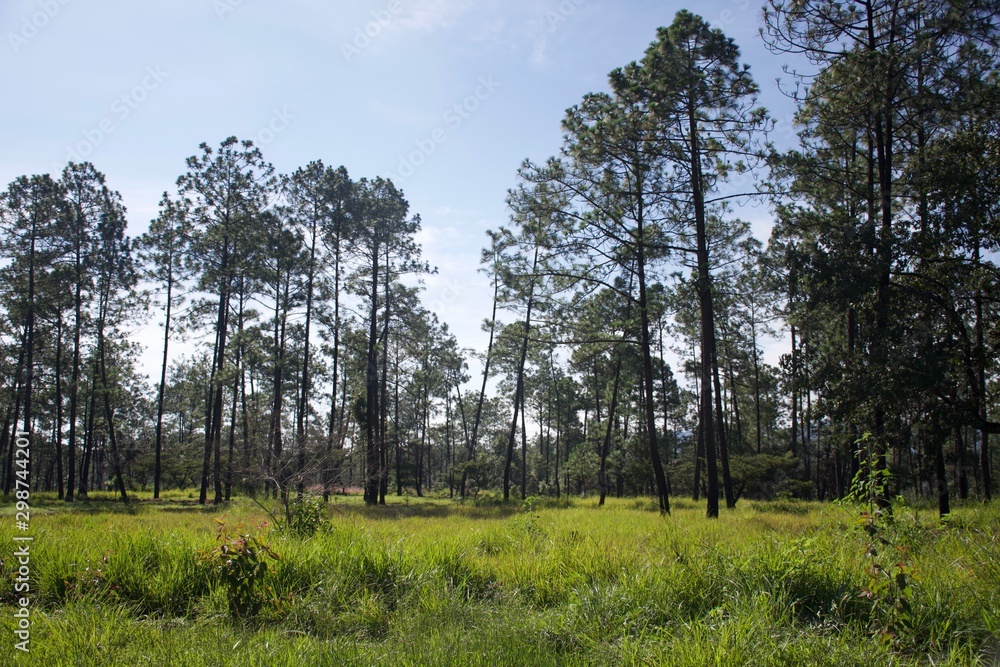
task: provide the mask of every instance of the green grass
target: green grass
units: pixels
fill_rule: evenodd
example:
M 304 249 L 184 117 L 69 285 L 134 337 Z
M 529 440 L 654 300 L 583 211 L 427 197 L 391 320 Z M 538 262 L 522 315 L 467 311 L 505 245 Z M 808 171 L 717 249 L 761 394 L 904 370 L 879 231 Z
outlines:
M 1000 658 L 1000 510 L 964 505 L 943 525 L 928 511 L 901 509 L 873 555 L 853 509 L 822 504 L 745 502 L 716 521 L 705 520 L 703 506 L 675 498 L 672 516 L 661 517 L 646 500 L 612 500 L 602 509 L 592 500 L 537 501 L 530 506 L 391 498 L 389 507 L 365 508 L 354 498 L 338 498 L 329 506 L 329 521 L 320 532 L 306 539 L 281 532 L 261 508 L 245 499 L 206 511 L 181 492 L 156 503 L 138 493 L 141 501 L 126 509 L 107 498 L 67 506 L 42 494 L 32 495 L 32 653 L 13 651 L 13 506 L 0 504 L 0 625 L 0 665 L 638 665 L 990 665 Z M 217 519 L 263 538 L 278 555 L 254 589 L 264 604 L 254 619 L 233 620 L 218 567 L 201 557 L 217 546 Z M 896 560 L 908 565 L 907 591 L 877 584 L 891 579 Z M 878 562 L 890 576 L 871 576 L 871 563 Z

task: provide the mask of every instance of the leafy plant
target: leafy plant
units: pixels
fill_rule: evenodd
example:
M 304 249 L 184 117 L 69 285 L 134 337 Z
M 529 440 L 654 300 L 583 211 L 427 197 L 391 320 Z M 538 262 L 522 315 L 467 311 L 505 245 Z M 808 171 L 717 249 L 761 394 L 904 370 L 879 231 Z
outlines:
M 230 615 L 235 619 L 249 619 L 259 613 L 265 602 L 271 599 L 272 590 L 264 585 L 269 571 L 268 559 L 279 560 L 279 555 L 268 546 L 262 537 L 254 534 L 242 523 L 231 529 L 223 519 L 215 519 L 219 526 L 217 538 L 218 545 L 209 551 L 200 553 L 201 559 L 216 568 L 226 589 Z M 266 528 L 265 523 L 258 528 Z
M 304 496 L 286 505 L 286 520 L 281 528 L 301 537 L 308 537 L 313 535 L 327 523 L 326 507 L 321 497 Z
M 884 500 L 892 473 L 883 465 L 879 465 L 874 438 L 866 433 L 857 443 L 860 466 L 845 500 L 860 510 L 855 522 L 865 535 L 866 585 L 859 595 L 871 602 L 871 629 L 876 632 L 886 641 L 899 645 L 901 636 L 911 625 L 912 615 L 913 585 L 919 581 L 910 548 L 900 537 L 896 517 L 891 508 Z

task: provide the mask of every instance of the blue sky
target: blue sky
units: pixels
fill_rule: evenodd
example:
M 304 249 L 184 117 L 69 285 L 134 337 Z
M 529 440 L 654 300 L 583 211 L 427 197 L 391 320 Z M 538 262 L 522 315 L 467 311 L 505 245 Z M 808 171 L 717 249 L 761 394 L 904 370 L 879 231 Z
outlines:
M 785 59 L 768 53 L 758 33 L 761 7 L 757 0 L 714 0 L 695 5 L 649 0 L 481 0 L 382 0 L 354 2 L 235 0 L 4 0 L 0 5 L 0 71 L 6 91 L 0 103 L 0 179 L 4 185 L 20 174 L 58 172 L 68 159 L 92 161 L 124 199 L 133 236 L 144 231 L 164 190 L 170 189 L 201 141 L 215 146 L 228 135 L 254 139 L 279 172 L 288 173 L 314 159 L 347 167 L 352 177 L 392 176 L 423 221 L 422 241 L 426 259 L 440 271 L 427 279 L 425 304 L 447 322 L 463 347 L 486 347 L 479 325 L 489 314 L 491 292 L 488 279 L 477 272 L 486 230 L 506 223 L 505 195 L 523 159 L 543 159 L 559 150 L 563 112 L 589 91 L 605 90 L 608 71 L 641 57 L 659 25 L 669 25 L 678 9 L 689 8 L 736 40 L 762 89 L 761 100 L 777 118 L 779 137 L 789 138 L 791 105 L 776 88 Z M 766 237 L 768 210 L 763 206 L 740 212 Z M 137 332 L 140 339 L 154 341 L 159 329 L 151 322 Z

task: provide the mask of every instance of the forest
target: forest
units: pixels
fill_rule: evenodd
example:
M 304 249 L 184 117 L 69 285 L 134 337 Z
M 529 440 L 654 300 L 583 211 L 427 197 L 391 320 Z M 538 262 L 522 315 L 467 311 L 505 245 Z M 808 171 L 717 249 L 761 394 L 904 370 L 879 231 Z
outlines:
M 735 43 L 698 16 L 681 11 L 637 61 L 610 72 L 608 90 L 587 95 L 565 113 L 561 151 L 541 163 L 524 162 L 507 197 L 510 221 L 484 239 L 480 266 L 494 287 L 486 350 L 466 350 L 421 301 L 421 277 L 432 271 L 415 239 L 422 225 L 399 188 L 386 178 L 352 179 L 346 169 L 317 161 L 280 175 L 252 142 L 231 137 L 192 154 L 145 233 L 131 237 L 121 197 L 92 163 L 69 163 L 61 173 L 18 177 L 0 197 L 4 281 L 0 338 L 0 471 L 5 495 L 14 488 L 17 432 L 33 433 L 30 487 L 72 502 L 98 490 L 114 490 L 126 503 L 134 490 L 199 488 L 199 504 L 248 495 L 361 492 L 371 505 L 393 494 L 470 496 L 652 495 L 667 514 L 671 496 L 705 497 L 710 518 L 744 498 L 842 499 L 857 479 L 884 475 L 883 503 L 901 494 L 934 499 L 944 517 L 951 499 L 991 499 L 996 422 L 1000 220 L 1000 142 L 996 7 L 988 2 L 865 3 L 771 3 L 761 31 L 773 52 L 804 54 L 817 72 L 795 78 L 797 148 L 779 152 L 769 138 L 774 125 Z M 144 369 L 128 330 L 150 320 L 162 323 L 162 366 Z M 737 215 L 748 201 L 765 201 L 774 215 L 770 239 L 758 239 Z M 776 365 L 764 360 L 767 344 L 784 348 Z
M 794 128 L 783 127 L 761 103 L 761 90 L 734 39 L 686 9 L 656 31 L 640 59 L 610 71 L 605 89 L 584 95 L 561 116 L 562 142 L 554 156 L 522 162 L 506 195 L 508 221 L 487 233 L 476 262 L 493 298 L 480 303 L 484 349 L 467 349 L 429 305 L 425 281 L 438 271 L 423 255 L 421 217 L 391 177 L 360 177 L 321 158 L 280 174 L 256 142 L 234 136 L 194 148 L 148 224 L 130 219 L 121 195 L 93 162 L 69 162 L 60 173 L 19 176 L 0 195 L 0 658 L 25 665 L 719 665 L 986 665 L 1000 660 L 1000 512 L 992 496 L 1000 430 L 1000 4 L 995 0 L 767 0 L 759 33 L 774 57 L 793 56 L 809 70 L 791 70 L 782 90 L 795 105 Z M 746 216 L 767 211 L 766 239 Z M 155 331 L 155 348 L 144 349 L 138 330 Z

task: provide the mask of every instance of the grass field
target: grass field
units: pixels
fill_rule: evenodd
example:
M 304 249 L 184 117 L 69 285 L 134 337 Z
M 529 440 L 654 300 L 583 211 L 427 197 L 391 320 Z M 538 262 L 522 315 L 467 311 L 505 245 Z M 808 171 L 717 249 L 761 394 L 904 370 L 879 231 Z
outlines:
M 37 493 L 32 499 L 30 654 L 16 650 L 14 506 L 0 504 L 0 665 L 296 665 L 866 665 L 1000 665 L 1000 514 L 995 507 L 960 506 L 943 525 L 929 509 L 898 508 L 892 519 L 866 524 L 858 509 L 839 505 L 744 502 L 715 521 L 704 519 L 704 506 L 675 498 L 673 514 L 662 518 L 648 500 L 612 500 L 602 509 L 591 499 L 503 504 L 390 498 L 388 507 L 365 509 L 357 498 L 336 498 L 313 535 L 297 534 L 247 499 L 219 508 L 199 508 L 181 494 L 124 508 L 107 498 L 71 506 Z

